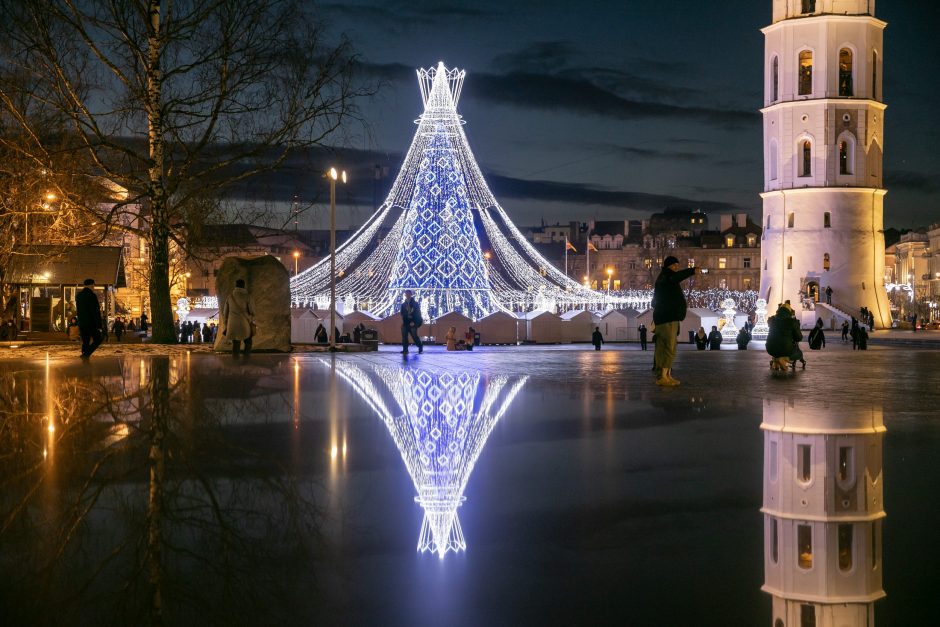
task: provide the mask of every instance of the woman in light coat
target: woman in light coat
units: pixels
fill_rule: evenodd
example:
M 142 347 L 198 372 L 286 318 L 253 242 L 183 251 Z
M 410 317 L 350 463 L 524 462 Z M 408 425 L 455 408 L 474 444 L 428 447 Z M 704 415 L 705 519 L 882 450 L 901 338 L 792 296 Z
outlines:
M 457 346 L 456 333 L 456 327 L 451 326 L 448 331 L 445 337 L 446 343 L 446 350 L 451 351 L 455 351 Z
M 237 279 L 235 287 L 227 298 L 223 308 L 223 321 L 225 328 L 222 334 L 232 341 L 232 354 L 237 358 L 241 349 L 241 343 L 244 342 L 244 352 L 246 357 L 250 355 L 252 344 L 254 308 L 254 304 L 246 288 L 244 279 Z

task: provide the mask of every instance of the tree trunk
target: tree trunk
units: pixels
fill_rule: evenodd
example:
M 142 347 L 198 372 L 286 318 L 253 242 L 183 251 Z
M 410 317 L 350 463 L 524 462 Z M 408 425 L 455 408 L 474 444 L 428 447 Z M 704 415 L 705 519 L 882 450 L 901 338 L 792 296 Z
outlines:
M 148 57 L 148 80 L 146 108 L 148 120 L 149 174 L 149 196 L 151 204 L 150 274 L 149 283 L 151 313 L 153 329 L 152 341 L 156 343 L 175 343 L 177 339 L 174 329 L 170 293 L 169 224 L 164 173 L 164 133 L 162 112 L 162 76 L 160 62 L 162 43 L 160 31 L 161 0 L 149 0 Z
M 151 361 L 150 399 L 151 404 L 150 430 L 149 428 L 150 444 L 148 456 L 150 473 L 147 515 L 147 549 L 146 556 L 148 575 L 150 602 L 150 626 L 155 627 L 163 625 L 163 589 L 164 571 L 163 548 L 163 533 L 165 465 L 166 460 L 165 447 L 165 440 L 172 411 L 170 404 L 169 379 L 170 364 L 168 356 L 156 356 Z

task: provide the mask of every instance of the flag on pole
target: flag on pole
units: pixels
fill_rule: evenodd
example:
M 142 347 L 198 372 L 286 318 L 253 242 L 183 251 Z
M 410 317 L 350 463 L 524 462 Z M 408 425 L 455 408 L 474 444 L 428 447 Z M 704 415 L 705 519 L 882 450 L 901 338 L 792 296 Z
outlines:
M 571 242 L 566 240 L 566 250 L 570 250 L 575 253 L 577 253 L 576 249 Z
M 587 246 L 589 250 L 596 252 L 598 252 L 598 250 L 588 239 L 587 244 Z

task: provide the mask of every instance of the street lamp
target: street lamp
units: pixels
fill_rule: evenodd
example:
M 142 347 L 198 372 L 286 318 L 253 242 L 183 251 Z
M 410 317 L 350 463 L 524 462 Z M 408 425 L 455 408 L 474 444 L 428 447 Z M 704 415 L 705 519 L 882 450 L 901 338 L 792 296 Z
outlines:
M 608 275 L 607 286 L 607 293 L 608 297 L 610 296 L 610 292 L 612 279 L 613 269 L 609 266 L 606 271 L 607 275 Z
M 331 279 L 330 288 L 330 325 L 329 332 L 330 344 L 329 351 L 336 352 L 335 338 L 336 279 L 335 266 L 335 250 L 336 246 L 335 237 L 336 233 L 335 218 L 335 208 L 336 182 L 339 177 L 345 185 L 347 178 L 345 170 L 338 174 L 336 169 L 331 167 L 327 175 L 330 181 L 330 275 Z
M 296 277 L 298 273 L 298 261 L 300 256 L 300 252 L 299 251 L 295 251 L 293 252 L 294 264 L 294 271 L 295 269 L 294 276 Z

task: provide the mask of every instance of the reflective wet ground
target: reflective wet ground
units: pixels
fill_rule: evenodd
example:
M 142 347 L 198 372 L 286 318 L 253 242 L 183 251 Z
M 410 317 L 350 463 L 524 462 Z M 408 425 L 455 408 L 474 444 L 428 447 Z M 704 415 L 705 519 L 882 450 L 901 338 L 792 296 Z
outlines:
M 0 615 L 5 625 L 241 625 L 775 625 L 896 625 L 933 625 L 940 546 L 934 539 L 940 516 L 933 505 L 940 447 L 940 359 L 937 352 L 886 348 L 854 353 L 838 345 L 808 356 L 808 369 L 772 377 L 763 351 L 681 352 L 674 373 L 684 383 L 676 389 L 657 389 L 649 372 L 651 354 L 633 350 L 510 349 L 401 356 L 388 352 L 354 355 L 254 355 L 249 362 L 205 354 L 109 358 L 0 361 Z

